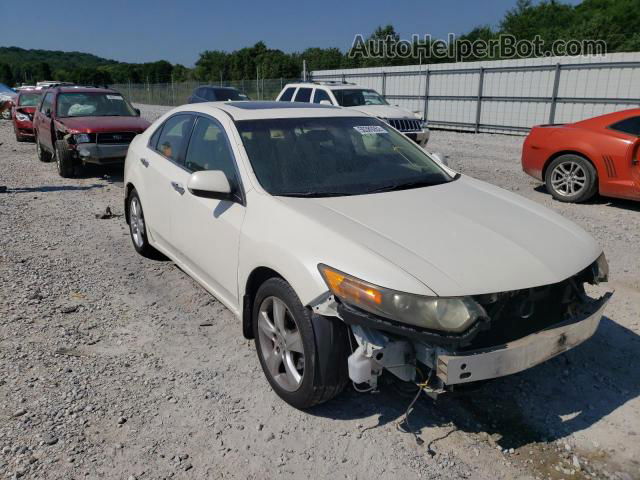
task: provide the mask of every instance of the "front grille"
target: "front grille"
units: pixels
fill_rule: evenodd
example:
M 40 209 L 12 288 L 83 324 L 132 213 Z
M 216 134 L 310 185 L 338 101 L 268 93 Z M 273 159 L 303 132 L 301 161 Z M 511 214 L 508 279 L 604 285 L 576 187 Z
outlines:
M 137 134 L 136 132 L 109 132 L 105 133 L 97 133 L 97 144 L 129 144 Z
M 388 121 L 391 126 L 398 130 L 402 132 L 413 132 L 422 130 L 421 125 L 421 120 L 415 119 L 389 119 Z

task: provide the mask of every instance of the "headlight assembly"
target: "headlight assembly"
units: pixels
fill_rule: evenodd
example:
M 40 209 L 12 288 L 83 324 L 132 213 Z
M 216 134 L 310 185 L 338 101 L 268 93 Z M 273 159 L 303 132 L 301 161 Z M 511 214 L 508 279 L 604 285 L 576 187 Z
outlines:
M 16 119 L 23 122 L 28 121 L 30 120 L 29 116 L 23 113 L 17 112 L 16 115 Z
M 75 143 L 79 144 L 82 143 L 91 143 L 92 140 L 90 135 L 88 134 L 74 134 L 73 136 Z
M 377 286 L 341 272 L 325 265 L 320 264 L 318 268 L 331 292 L 343 302 L 362 309 L 370 313 L 400 322 L 428 329 L 452 332 L 461 332 L 467 329 L 480 318 L 488 318 L 481 305 L 469 297 L 430 297 L 401 292 Z
M 608 281 L 609 271 L 609 266 L 605 256 L 604 251 L 593 264 L 594 282 L 597 284 Z

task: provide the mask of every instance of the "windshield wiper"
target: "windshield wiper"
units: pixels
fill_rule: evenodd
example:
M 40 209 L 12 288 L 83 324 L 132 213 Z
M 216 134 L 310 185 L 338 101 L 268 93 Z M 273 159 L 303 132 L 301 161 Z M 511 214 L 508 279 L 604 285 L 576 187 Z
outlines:
M 448 182 L 448 180 L 418 180 L 416 181 L 398 182 L 387 185 L 369 190 L 362 193 L 367 194 L 394 191 L 417 188 L 429 186 L 439 185 Z
M 324 192 L 309 191 L 305 192 L 293 192 L 273 193 L 274 196 L 294 197 L 315 198 L 325 197 L 342 196 L 347 196 L 357 194 L 352 192 Z

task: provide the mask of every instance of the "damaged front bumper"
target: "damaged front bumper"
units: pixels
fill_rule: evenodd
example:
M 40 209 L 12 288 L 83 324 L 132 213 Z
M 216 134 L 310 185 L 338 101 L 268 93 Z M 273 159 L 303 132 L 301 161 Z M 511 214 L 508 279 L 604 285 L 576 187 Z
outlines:
M 426 379 L 417 374 L 420 370 L 418 364 L 424 364 L 430 371 L 431 386 L 434 390 L 441 391 L 459 384 L 496 378 L 520 372 L 539 364 L 575 347 L 593 336 L 598 327 L 604 310 L 613 293 L 607 293 L 600 298 L 586 300 L 570 318 L 506 343 L 474 349 L 473 340 L 479 330 L 488 326 L 477 325 L 462 335 L 441 335 L 383 319 L 331 300 L 338 316 L 350 326 L 359 345 L 349 359 L 349 375 L 355 383 L 366 383 L 375 388 L 378 378 L 384 368 L 405 381 L 417 382 Z
M 431 363 L 437 377 L 446 385 L 452 385 L 496 378 L 520 372 L 546 361 L 582 343 L 594 335 L 598 327 L 607 303 L 613 294 L 608 293 L 592 304 L 590 310 L 577 317 L 504 345 L 461 353 L 449 352 L 440 350 L 429 356 L 429 346 L 417 347 L 416 352 L 418 360 Z
M 77 154 L 79 159 L 86 163 L 102 165 L 109 165 L 123 163 L 126 157 L 129 146 L 129 144 L 109 144 L 87 143 L 82 143 L 77 145 Z

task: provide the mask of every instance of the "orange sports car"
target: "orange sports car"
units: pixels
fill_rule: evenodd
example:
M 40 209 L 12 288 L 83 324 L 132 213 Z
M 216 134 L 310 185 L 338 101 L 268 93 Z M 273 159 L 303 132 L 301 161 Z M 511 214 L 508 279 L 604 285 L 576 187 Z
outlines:
M 533 127 L 523 145 L 522 158 L 522 166 L 524 171 L 535 178 L 544 181 L 549 192 L 558 200 L 565 202 L 584 202 L 598 193 L 604 196 L 640 200 L 640 109 L 631 109 L 600 116 L 570 124 L 558 125 L 542 125 Z

